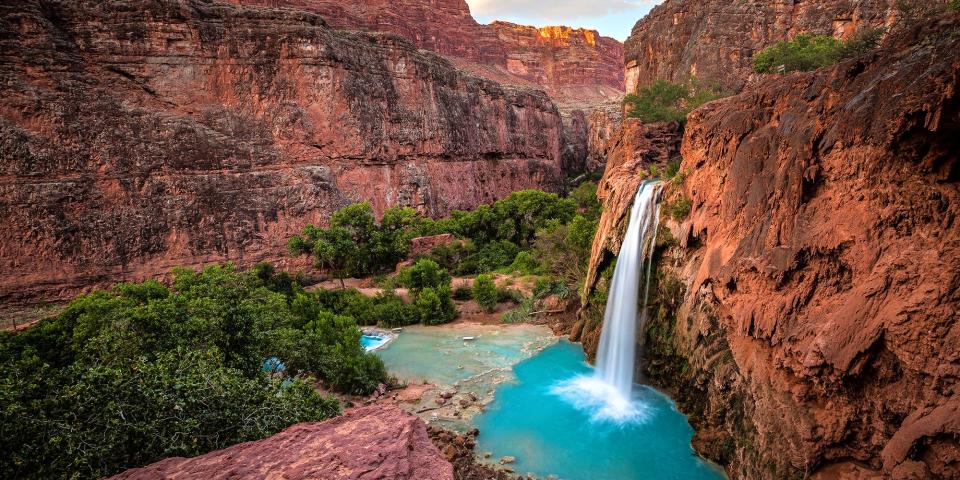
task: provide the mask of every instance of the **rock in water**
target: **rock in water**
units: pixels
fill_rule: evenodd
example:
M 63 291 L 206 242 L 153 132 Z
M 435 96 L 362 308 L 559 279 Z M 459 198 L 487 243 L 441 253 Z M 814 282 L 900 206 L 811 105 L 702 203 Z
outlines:
M 387 479 L 406 480 L 453 480 L 453 467 L 431 441 L 424 421 L 393 405 L 374 405 L 348 411 L 342 416 L 322 422 L 297 424 L 267 439 L 240 444 L 193 458 L 169 458 L 145 467 L 127 470 L 112 479 L 202 479 L 206 480 L 283 478 L 288 479 L 361 480 Z

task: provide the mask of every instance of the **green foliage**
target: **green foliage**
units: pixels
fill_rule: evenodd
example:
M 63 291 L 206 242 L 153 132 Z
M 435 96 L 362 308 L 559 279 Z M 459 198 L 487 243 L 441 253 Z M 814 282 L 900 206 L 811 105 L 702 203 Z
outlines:
M 488 312 L 492 312 L 496 309 L 498 298 L 497 289 L 491 276 L 483 274 L 476 277 L 472 290 L 472 297 L 482 308 Z
M 453 304 L 449 287 L 445 286 L 438 288 L 427 287 L 418 293 L 414 303 L 422 323 L 426 325 L 436 325 L 446 323 L 456 318 L 457 314 L 456 306 Z
M 569 198 L 575 202 L 581 215 L 589 219 L 595 219 L 599 218 L 601 211 L 601 205 L 597 197 L 597 182 L 586 181 L 582 183 L 570 192 Z
M 879 46 L 883 37 L 886 32 L 886 28 L 868 28 L 860 30 L 855 33 L 853 37 L 843 43 L 840 52 L 840 58 L 853 58 L 861 56 L 874 50 Z
M 374 297 L 373 303 L 374 303 L 372 315 L 378 325 L 386 327 L 400 327 L 417 323 L 420 321 L 419 314 L 413 305 L 404 304 L 404 300 L 392 292 L 381 292 Z
M 555 194 L 534 190 L 525 190 L 511 193 L 507 198 L 499 200 L 491 206 L 483 205 L 471 212 L 454 211 L 453 217 L 459 225 L 459 233 L 481 244 L 496 241 L 509 242 L 521 247 L 527 246 L 533 241 L 536 231 L 552 220 L 566 222 L 575 214 L 576 206 L 573 200 L 561 198 Z
M 676 157 L 669 160 L 663 173 L 663 180 L 670 180 L 676 177 L 680 172 L 680 168 L 682 161 L 682 157 Z
M 754 56 L 754 70 L 758 73 L 784 73 L 796 71 L 809 71 L 833 64 L 842 59 L 860 56 L 877 48 L 885 33 L 884 28 L 869 28 L 858 31 L 850 40 L 845 42 L 828 35 L 818 35 L 800 34 L 789 41 L 780 41 Z M 914 15 L 914 7 L 906 7 L 909 11 L 906 16 Z
M 624 99 L 624 104 L 631 105 L 627 117 L 638 118 L 647 123 L 660 122 L 685 122 L 687 114 L 705 103 L 725 96 L 719 89 L 699 84 L 694 78 L 687 84 L 680 83 L 676 84 L 661 80 L 657 80 L 650 86 L 641 88 L 634 94 L 627 94 Z
M 782 73 L 796 71 L 807 71 L 812 70 L 835 63 L 841 58 L 841 52 L 843 44 L 840 40 L 828 35 L 816 35 L 800 34 L 789 41 L 780 41 L 757 54 L 754 58 L 754 70 L 758 73 Z
M 239 442 L 257 439 L 274 434 L 292 423 L 321 420 L 340 413 L 337 400 L 321 397 L 309 386 L 297 381 L 285 387 L 263 376 L 247 377 L 241 372 L 222 365 L 219 355 L 211 351 L 178 349 L 149 358 L 143 356 L 124 360 L 111 366 L 75 364 L 59 371 L 43 366 L 40 372 L 19 371 L 4 365 L 2 399 L 5 408 L 0 413 L 4 456 L 0 463 L 4 478 L 34 477 L 45 478 L 65 477 L 96 478 L 169 456 L 194 456 Z
M 452 295 L 452 299 L 461 301 L 472 300 L 472 289 L 473 288 L 461 285 L 454 288 Z
M 529 251 L 519 251 L 508 269 L 512 272 L 518 272 L 527 275 L 534 275 L 540 273 L 540 264 Z
M 544 272 L 575 289 L 582 283 L 585 277 L 593 238 L 596 230 L 597 220 L 589 220 L 577 214 L 569 224 L 554 224 L 540 231 L 534 245 L 534 256 L 538 258 Z
M 349 205 L 332 214 L 329 228 L 325 229 L 310 225 L 303 228 L 300 235 L 292 237 L 288 243 L 288 250 L 291 255 L 312 254 L 320 267 L 330 270 L 333 275 L 339 278 L 354 275 L 368 275 L 390 269 L 408 255 L 410 239 L 428 223 L 415 210 L 405 207 L 388 208 L 378 224 L 368 202 Z
M 314 375 L 338 391 L 366 394 L 387 378 L 381 360 L 362 351 L 355 319 L 329 311 L 328 306 L 349 310 L 358 305 L 347 292 L 329 296 L 305 293 L 291 277 L 264 264 L 243 273 L 228 265 L 208 267 L 202 271 L 176 270 L 171 289 L 153 281 L 117 285 L 114 289 L 76 298 L 63 312 L 17 335 L 0 335 L 0 419 L 5 457 L 0 462 L 0 471 L 5 478 L 75 476 L 84 478 L 107 475 L 169 455 L 191 456 L 242 441 L 263 438 L 295 422 L 320 420 L 338 412 L 337 401 L 321 397 L 301 378 Z M 269 380 L 260 370 L 264 358 L 275 356 L 286 365 L 286 374 L 295 376 L 291 383 Z
M 478 252 L 467 259 L 467 265 L 477 272 L 491 272 L 505 266 L 509 265 L 516 257 L 520 250 L 520 247 L 513 243 L 505 240 L 497 240 L 486 244 L 481 247 Z
M 414 293 L 418 292 L 426 288 L 437 288 L 451 285 L 451 276 L 434 261 L 429 259 L 420 259 L 415 262 L 413 266 L 402 269 L 397 280 L 401 285 L 407 287 Z
M 671 218 L 678 221 L 684 220 L 689 214 L 693 205 L 689 198 L 682 196 L 678 196 L 676 199 L 666 204 L 664 209 L 666 214 Z

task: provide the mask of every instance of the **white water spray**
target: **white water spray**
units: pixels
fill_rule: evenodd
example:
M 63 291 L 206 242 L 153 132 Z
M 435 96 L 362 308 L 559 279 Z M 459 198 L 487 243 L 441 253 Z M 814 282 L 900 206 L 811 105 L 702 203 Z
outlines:
M 568 399 L 578 407 L 592 409 L 594 418 L 622 422 L 635 420 L 642 415 L 641 406 L 632 401 L 636 348 L 636 331 L 646 323 L 649 284 L 656 233 L 659 225 L 659 198 L 661 183 L 653 181 L 645 181 L 638 190 L 630 214 L 628 226 L 617 261 L 607 301 L 595 373 L 592 377 L 579 377 L 559 385 L 553 390 Z M 641 273 L 645 273 L 642 302 L 638 302 L 640 294 Z

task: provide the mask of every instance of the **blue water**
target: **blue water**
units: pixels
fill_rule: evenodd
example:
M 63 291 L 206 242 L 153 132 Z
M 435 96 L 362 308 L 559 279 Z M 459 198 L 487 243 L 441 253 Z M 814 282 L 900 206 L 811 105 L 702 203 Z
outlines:
M 581 346 L 563 340 L 515 366 L 516 381 L 500 386 L 486 412 L 473 419 L 480 432 L 477 452 L 491 452 L 494 460 L 508 455 L 518 458 L 511 466 L 520 474 L 531 472 L 540 477 L 555 475 L 563 480 L 702 479 L 724 479 L 721 469 L 696 456 L 690 444 L 694 432 L 683 415 L 678 412 L 670 399 L 652 388 L 636 386 L 634 398 L 639 404 L 640 415 L 634 421 L 626 423 L 598 420 L 588 405 L 575 406 L 579 400 L 566 395 L 562 387 L 578 376 L 591 375 L 594 369 L 587 364 Z
M 363 334 L 360 340 L 361 344 L 364 348 L 368 352 L 376 349 L 381 346 L 389 340 L 387 337 L 376 335 L 371 335 Z

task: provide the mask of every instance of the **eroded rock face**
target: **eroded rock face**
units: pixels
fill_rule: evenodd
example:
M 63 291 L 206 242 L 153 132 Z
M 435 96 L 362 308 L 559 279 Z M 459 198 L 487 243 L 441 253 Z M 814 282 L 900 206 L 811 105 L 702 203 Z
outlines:
M 454 480 L 453 467 L 432 442 L 424 421 L 394 405 L 379 404 L 347 411 L 344 415 L 323 422 L 298 424 L 266 439 L 240 444 L 193 458 L 169 458 L 145 467 L 127 470 L 111 479 L 209 479 L 262 478 L 350 480 L 394 479 L 401 480 Z
M 442 54 L 458 67 L 475 75 L 501 83 L 543 89 L 557 105 L 563 117 L 563 162 L 565 170 L 577 172 L 597 163 L 588 161 L 588 133 L 590 114 L 596 109 L 609 109 L 609 103 L 619 107 L 624 92 L 623 45 L 615 39 L 602 36 L 595 30 L 557 26 L 539 28 L 498 21 L 488 25 L 477 24 L 464 0 L 375 0 L 359 2 L 346 0 L 228 0 L 236 4 L 286 7 L 318 13 L 336 28 L 359 29 L 394 33 L 408 39 L 419 47 Z
M 408 39 L 420 48 L 430 50 L 452 58 L 458 65 L 476 74 L 503 83 L 541 86 L 560 103 L 583 103 L 587 105 L 612 98 L 620 101 L 623 90 L 623 45 L 615 39 L 601 36 L 595 30 L 557 26 L 539 28 L 498 21 L 488 25 L 478 24 L 473 18 L 465 0 L 369 0 L 361 2 L 345 0 L 228 0 L 235 4 L 277 6 L 305 10 L 319 14 L 336 28 L 359 29 L 394 33 Z
M 330 212 L 349 203 L 367 199 L 378 212 L 391 205 L 410 205 L 431 216 L 471 208 L 524 188 L 554 189 L 560 185 L 562 122 L 556 107 L 542 91 L 504 86 L 460 72 L 446 60 L 392 35 L 331 30 L 319 16 L 301 11 L 225 5 L 198 0 L 147 2 L 21 2 L 0 7 L 0 150 L 3 158 L 0 209 L 5 215 L 0 230 L 0 304 L 39 298 L 69 298 L 87 287 L 160 275 L 174 266 L 229 261 L 284 260 L 287 239 L 307 223 L 324 223 Z
M 706 82 L 717 82 L 729 92 L 739 92 L 751 77 L 754 54 L 779 40 L 789 39 L 800 33 L 833 35 L 839 38 L 848 38 L 861 28 L 891 26 L 895 19 L 894 0 L 812 0 L 804 1 L 782 0 L 668 0 L 652 10 L 649 15 L 637 22 L 625 44 L 626 90 L 631 92 L 658 79 L 685 83 L 691 76 Z
M 682 147 L 685 182 L 667 191 L 667 202 L 684 196 L 692 200 L 692 214 L 682 222 L 667 222 L 677 243 L 662 242 L 652 320 L 647 330 L 648 378 L 672 390 L 698 430 L 694 443 L 699 451 L 725 464 L 733 478 L 828 478 L 841 474 L 854 478 L 960 478 L 960 384 L 960 330 L 956 329 L 960 298 L 960 163 L 957 140 L 960 134 L 960 19 L 956 15 L 897 34 L 882 51 L 821 70 L 770 79 L 742 94 L 704 106 L 690 115 Z M 625 209 L 638 181 L 609 165 L 605 215 Z

